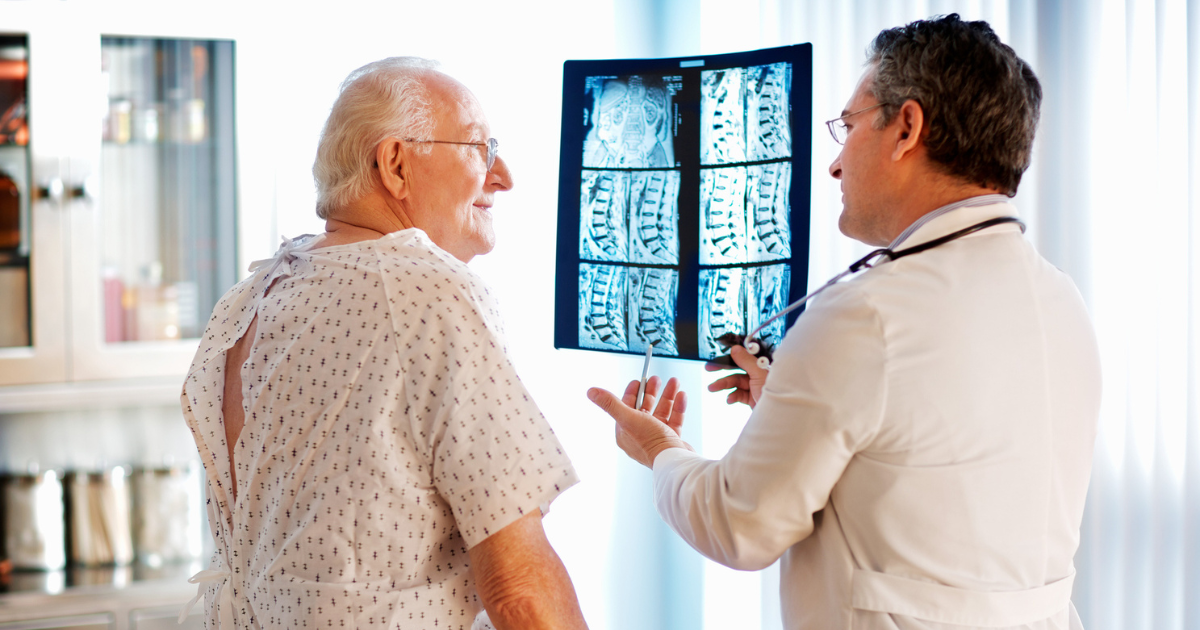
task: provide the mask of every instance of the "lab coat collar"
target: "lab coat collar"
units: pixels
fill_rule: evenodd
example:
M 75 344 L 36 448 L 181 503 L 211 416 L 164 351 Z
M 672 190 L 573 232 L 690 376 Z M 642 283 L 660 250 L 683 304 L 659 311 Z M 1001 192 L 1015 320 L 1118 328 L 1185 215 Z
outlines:
M 962 200 L 937 209 L 924 215 L 912 224 L 889 245 L 889 249 L 896 251 L 921 244 L 990 219 L 1009 216 L 1020 218 L 1017 209 L 1009 202 L 1009 198 L 998 194 L 989 194 Z M 995 227 L 998 230 L 1021 230 L 1019 226 L 1014 224 Z

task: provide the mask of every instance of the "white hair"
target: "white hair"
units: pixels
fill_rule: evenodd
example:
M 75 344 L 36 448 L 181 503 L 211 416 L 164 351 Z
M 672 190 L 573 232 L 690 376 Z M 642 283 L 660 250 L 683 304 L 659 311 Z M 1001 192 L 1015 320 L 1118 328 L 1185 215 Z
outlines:
M 321 134 L 312 173 L 317 187 L 317 215 L 324 220 L 332 210 L 342 207 L 367 195 L 373 185 L 376 147 L 387 137 L 424 138 L 432 134 L 434 122 L 425 79 L 437 71 L 440 65 L 435 61 L 414 57 L 393 57 L 370 63 L 352 72 L 343 82 Z M 428 145 L 423 145 L 416 150 L 429 150 Z

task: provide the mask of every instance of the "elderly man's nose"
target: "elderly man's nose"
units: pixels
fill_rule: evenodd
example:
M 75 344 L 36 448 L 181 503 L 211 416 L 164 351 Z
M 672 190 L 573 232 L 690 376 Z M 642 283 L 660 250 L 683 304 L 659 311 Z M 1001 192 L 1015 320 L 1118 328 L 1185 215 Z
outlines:
M 837 157 L 830 166 L 829 169 L 830 175 L 834 178 L 840 180 L 842 177 L 841 154 L 840 151 Z
M 507 164 L 502 157 L 497 155 L 488 176 L 489 184 L 496 186 L 498 190 L 508 190 L 512 188 L 514 184 L 511 172 Z

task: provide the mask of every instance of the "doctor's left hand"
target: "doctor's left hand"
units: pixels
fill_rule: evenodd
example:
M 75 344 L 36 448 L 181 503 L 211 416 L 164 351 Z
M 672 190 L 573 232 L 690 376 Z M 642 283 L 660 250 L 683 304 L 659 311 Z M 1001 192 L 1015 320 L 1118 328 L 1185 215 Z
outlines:
M 587 393 L 589 399 L 616 420 L 616 443 L 630 457 L 648 468 L 652 468 L 655 457 L 665 449 L 677 447 L 693 450 L 680 436 L 686 405 L 686 394 L 679 390 L 678 380 L 671 377 L 656 404 L 661 378 L 654 376 L 648 379 L 641 409 L 634 408 L 640 381 L 634 380 L 629 383 L 621 399 L 601 388 L 590 388 Z

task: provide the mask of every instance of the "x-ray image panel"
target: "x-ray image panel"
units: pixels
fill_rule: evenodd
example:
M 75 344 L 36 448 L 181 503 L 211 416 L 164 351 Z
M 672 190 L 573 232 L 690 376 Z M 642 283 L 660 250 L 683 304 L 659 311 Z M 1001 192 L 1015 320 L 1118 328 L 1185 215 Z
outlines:
M 745 333 L 749 333 L 765 321 L 787 307 L 790 287 L 790 268 L 781 264 L 747 269 L 746 289 L 747 321 Z M 777 347 L 784 333 L 784 318 L 780 318 L 769 325 L 757 335 L 771 345 Z
M 755 161 L 786 158 L 792 155 L 791 142 L 789 97 L 791 84 L 791 63 L 778 63 L 752 67 L 746 69 L 746 115 L 747 141 L 749 149 L 747 161 Z
M 747 227 L 749 262 L 759 262 L 788 259 L 792 256 L 789 199 L 791 177 L 791 162 L 777 162 L 747 167 L 747 189 L 746 200 L 749 223 Z
M 585 94 L 590 105 L 585 108 L 585 125 L 588 129 L 583 146 L 583 166 L 591 168 L 675 168 L 675 113 L 674 98 L 682 86 L 682 76 L 627 75 L 623 76 L 588 76 L 585 81 Z
M 701 216 L 699 256 L 701 265 L 746 263 L 748 258 L 746 203 L 746 166 L 701 170 L 700 212 Z
M 701 269 L 699 276 L 699 317 L 698 334 L 699 354 L 701 358 L 709 359 L 726 353 L 724 346 L 717 341 L 720 336 L 730 332 L 741 334 L 748 332 L 744 328 L 745 319 L 744 284 L 746 270 L 739 268 L 727 268 L 723 269 Z
M 677 271 L 669 269 L 631 268 L 629 272 L 630 293 L 629 298 L 629 350 L 644 352 L 648 344 L 653 344 L 656 354 L 675 356 L 679 354 L 675 330 L 676 310 L 679 276 Z
M 625 262 L 629 262 L 628 247 L 629 241 L 628 220 L 629 176 L 626 172 L 604 171 L 583 171 L 582 176 L 580 231 L 580 259 Z
M 679 225 L 678 202 L 680 175 L 679 171 L 641 171 L 630 173 L 630 194 L 629 198 L 630 226 L 630 260 L 636 263 L 678 265 L 679 261 L 679 244 L 678 229 Z
M 579 264 L 579 327 L 578 338 L 580 347 L 608 350 L 629 350 L 626 332 L 626 309 L 628 290 L 628 268 L 607 265 Z
M 747 161 L 745 126 L 746 113 L 743 90 L 745 68 L 734 68 L 701 72 L 701 118 L 700 123 L 701 165 L 727 164 Z

